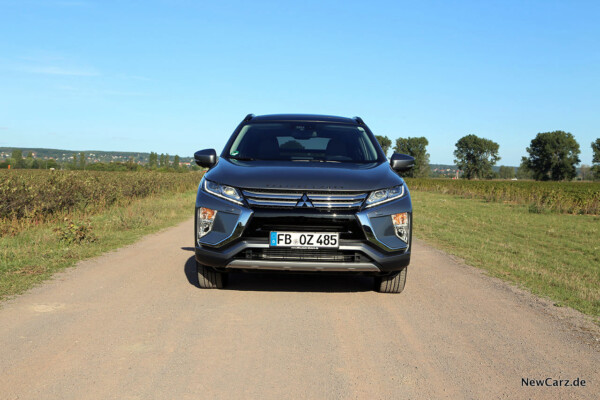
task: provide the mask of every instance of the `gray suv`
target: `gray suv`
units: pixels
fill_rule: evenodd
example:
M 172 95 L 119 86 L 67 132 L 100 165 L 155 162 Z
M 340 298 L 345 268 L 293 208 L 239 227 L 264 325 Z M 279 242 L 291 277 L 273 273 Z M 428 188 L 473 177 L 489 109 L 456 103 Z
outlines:
M 412 232 L 412 206 L 409 191 L 404 181 L 397 173 L 411 168 L 414 164 L 413 157 L 394 153 L 389 162 L 371 131 L 361 119 L 314 115 L 249 115 L 237 126 L 219 158 L 213 149 L 195 152 L 196 164 L 209 169 L 200 182 L 195 207 L 195 254 L 200 288 L 224 288 L 230 271 L 272 270 L 296 272 L 369 274 L 375 277 L 375 290 L 388 293 L 400 293 L 404 289 L 410 257 Z

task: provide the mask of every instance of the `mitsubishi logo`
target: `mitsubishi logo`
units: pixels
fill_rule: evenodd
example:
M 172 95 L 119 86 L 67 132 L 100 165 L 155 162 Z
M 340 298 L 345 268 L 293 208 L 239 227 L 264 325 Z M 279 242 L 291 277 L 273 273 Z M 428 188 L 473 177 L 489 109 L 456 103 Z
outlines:
M 314 207 L 312 203 L 306 194 L 307 193 L 304 193 L 301 198 L 296 205 L 296 207 Z

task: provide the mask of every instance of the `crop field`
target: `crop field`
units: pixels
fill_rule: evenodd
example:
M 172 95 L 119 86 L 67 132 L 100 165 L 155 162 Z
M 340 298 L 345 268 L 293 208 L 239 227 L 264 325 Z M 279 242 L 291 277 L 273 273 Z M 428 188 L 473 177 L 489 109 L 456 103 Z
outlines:
M 0 236 L 17 233 L 33 225 L 60 220 L 72 213 L 87 216 L 102 212 L 112 206 L 125 206 L 136 200 L 151 196 L 172 193 L 180 193 L 197 188 L 202 174 L 197 172 L 175 173 L 163 173 L 147 171 L 139 172 L 64 171 L 24 170 L 0 170 Z
M 147 171 L 139 172 L 100 172 L 82 171 L 6 170 L 0 172 L 0 300 L 22 292 L 67 267 L 74 265 L 77 261 L 98 255 L 134 242 L 143 236 L 193 217 L 195 194 L 202 172 L 168 173 Z
M 411 190 L 432 192 L 456 195 L 466 198 L 482 199 L 487 201 L 527 205 L 531 213 L 543 213 L 550 212 L 555 213 L 600 215 L 600 182 L 547 182 L 525 181 L 478 181 L 422 178 L 416 179 L 406 178 L 407 184 Z

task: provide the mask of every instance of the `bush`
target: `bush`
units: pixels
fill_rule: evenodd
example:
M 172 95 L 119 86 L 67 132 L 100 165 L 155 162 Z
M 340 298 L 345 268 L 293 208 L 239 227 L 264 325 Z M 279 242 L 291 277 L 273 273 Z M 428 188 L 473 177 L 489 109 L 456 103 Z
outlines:
M 600 214 L 600 183 L 586 182 L 545 182 L 523 181 L 476 181 L 441 179 L 406 179 L 409 189 L 452 194 L 468 198 L 479 198 L 488 201 L 530 205 L 530 212 L 539 212 L 543 210 L 552 212 L 572 214 L 589 214 L 596 215 Z
M 60 240 L 66 242 L 70 244 L 75 244 L 90 243 L 96 241 L 96 236 L 92 233 L 93 229 L 89 221 L 83 222 L 79 222 L 75 223 L 74 221 L 65 218 L 66 225 L 55 229 L 55 231 L 58 235 Z
M 126 205 L 137 199 L 155 195 L 188 191 L 197 187 L 202 175 L 198 172 L 182 173 L 162 173 L 150 171 L 128 172 L 19 170 L 0 170 L 0 235 L 16 233 L 30 224 L 52 221 L 58 221 L 68 213 L 79 212 L 85 215 L 98 213 L 114 205 Z

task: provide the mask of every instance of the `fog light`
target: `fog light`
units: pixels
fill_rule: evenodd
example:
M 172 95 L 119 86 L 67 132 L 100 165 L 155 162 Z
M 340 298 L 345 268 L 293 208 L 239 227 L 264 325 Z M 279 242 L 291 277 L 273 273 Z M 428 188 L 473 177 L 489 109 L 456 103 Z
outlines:
M 398 238 L 399 238 L 408 244 L 410 228 L 409 214 L 405 212 L 406 213 L 400 213 L 391 215 L 392 220 L 394 227 L 395 232 Z
M 198 213 L 197 226 L 198 239 L 204 236 L 210 232 L 212 228 L 217 212 L 218 211 L 207 208 L 202 207 L 198 209 Z

